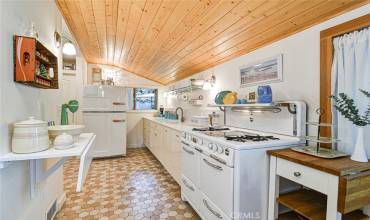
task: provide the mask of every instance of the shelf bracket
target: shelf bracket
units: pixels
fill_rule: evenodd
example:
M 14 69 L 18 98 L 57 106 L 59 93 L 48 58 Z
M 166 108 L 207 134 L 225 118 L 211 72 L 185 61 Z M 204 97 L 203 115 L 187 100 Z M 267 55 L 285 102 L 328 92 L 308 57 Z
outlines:
M 50 168 L 46 171 L 43 170 L 44 159 L 38 159 L 30 160 L 29 163 L 29 177 L 30 185 L 29 183 L 30 191 L 30 198 L 32 199 L 35 197 L 38 183 L 39 183 L 46 179 L 64 164 L 64 162 L 70 157 L 63 157 L 56 163 Z

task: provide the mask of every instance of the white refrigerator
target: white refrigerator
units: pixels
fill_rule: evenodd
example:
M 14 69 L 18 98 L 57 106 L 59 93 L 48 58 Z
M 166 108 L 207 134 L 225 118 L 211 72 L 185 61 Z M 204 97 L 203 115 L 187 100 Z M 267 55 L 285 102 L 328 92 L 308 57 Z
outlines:
M 122 156 L 126 155 L 127 125 L 126 117 L 127 105 L 127 91 L 125 87 L 111 86 L 97 86 L 85 86 L 83 96 L 83 122 L 86 127 L 84 131 L 95 133 L 96 135 L 95 145 L 92 154 L 95 158 L 105 157 Z

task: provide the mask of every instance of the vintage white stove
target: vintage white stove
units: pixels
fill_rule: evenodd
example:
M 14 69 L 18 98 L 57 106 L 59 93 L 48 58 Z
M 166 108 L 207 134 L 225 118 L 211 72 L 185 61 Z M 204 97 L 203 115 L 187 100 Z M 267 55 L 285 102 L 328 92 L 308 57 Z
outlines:
M 296 101 L 287 103 L 295 111 L 288 109 L 279 113 L 262 113 L 266 117 L 270 117 L 270 127 L 275 133 L 229 126 L 209 129 L 190 129 L 182 131 L 182 182 L 181 191 L 183 200 L 188 201 L 201 217 L 206 220 L 221 219 L 267 219 L 268 189 L 268 171 L 269 163 L 266 151 L 273 149 L 283 148 L 304 143 L 300 137 L 305 135 L 306 109 L 305 103 Z M 290 129 L 282 128 L 284 134 L 280 134 L 276 122 L 286 126 L 289 122 L 278 122 L 282 120 L 288 120 L 292 122 Z M 258 129 L 258 119 L 250 121 L 250 114 L 240 116 L 241 121 L 244 117 L 249 121 L 248 128 L 255 120 Z M 279 117 L 279 114 L 284 114 L 284 117 Z M 226 110 L 225 114 L 231 114 Z M 264 123 L 263 128 L 268 127 Z

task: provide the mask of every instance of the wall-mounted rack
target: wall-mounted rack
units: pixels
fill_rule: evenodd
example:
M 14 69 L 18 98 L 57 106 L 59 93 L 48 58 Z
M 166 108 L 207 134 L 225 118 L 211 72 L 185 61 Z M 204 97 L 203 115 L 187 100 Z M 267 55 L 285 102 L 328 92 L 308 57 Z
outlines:
M 203 86 L 195 85 L 192 85 L 183 87 L 177 88 L 175 88 L 170 90 L 169 93 L 179 94 L 186 93 L 190 93 L 196 90 L 199 90 L 203 88 Z
M 251 103 L 249 104 L 220 104 L 222 105 L 214 104 L 210 104 L 206 106 L 211 107 L 216 107 L 220 108 L 221 111 L 225 111 L 225 108 L 230 107 L 232 111 L 237 111 L 242 112 L 240 111 L 255 112 L 262 112 L 267 111 L 277 113 L 281 111 L 281 107 L 282 105 L 278 103 Z
M 266 112 L 266 114 L 276 114 L 278 118 L 280 113 L 286 118 L 291 118 L 292 122 L 292 127 L 293 133 L 289 135 L 297 136 L 301 137 L 306 135 L 306 116 L 307 106 L 304 101 L 296 100 L 281 100 L 270 103 L 260 103 L 238 104 L 208 104 L 207 107 L 213 108 L 219 108 L 223 113 L 224 121 L 223 119 L 225 125 L 233 126 L 235 125 L 229 123 L 235 121 L 230 113 L 236 111 L 250 113 L 249 118 L 249 123 L 255 123 L 254 120 L 255 117 L 259 118 L 263 118 L 265 116 L 257 114 L 262 114 Z M 228 117 L 232 120 L 227 120 Z

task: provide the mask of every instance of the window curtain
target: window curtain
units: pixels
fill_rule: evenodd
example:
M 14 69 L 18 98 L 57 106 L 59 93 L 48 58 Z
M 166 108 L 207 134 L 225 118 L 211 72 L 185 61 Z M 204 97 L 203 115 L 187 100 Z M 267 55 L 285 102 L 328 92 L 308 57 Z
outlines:
M 345 93 L 355 100 L 355 102 L 361 113 L 363 114 L 369 103 L 369 99 L 364 96 L 358 89 L 363 89 L 370 92 L 370 27 L 364 29 L 346 34 L 333 39 L 334 53 L 332 69 L 332 94 L 337 96 L 340 93 Z M 357 130 L 356 126 L 340 115 L 337 111 L 333 110 L 332 112 L 333 123 L 337 125 L 333 130 L 333 136 L 341 140 L 340 141 L 337 146 L 339 150 L 347 153 L 348 154 L 352 154 L 356 140 L 358 130 Z M 370 156 L 370 126 L 367 126 L 365 130 L 365 144 L 368 157 Z

